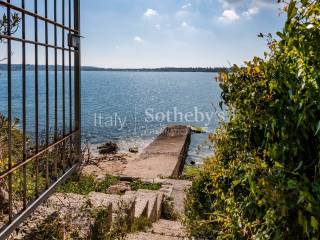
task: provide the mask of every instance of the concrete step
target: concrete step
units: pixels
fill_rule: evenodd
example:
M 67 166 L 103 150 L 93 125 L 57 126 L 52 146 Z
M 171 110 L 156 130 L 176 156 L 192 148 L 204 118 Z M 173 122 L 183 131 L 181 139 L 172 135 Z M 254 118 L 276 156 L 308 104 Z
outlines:
M 134 223 L 136 197 L 132 195 L 133 196 L 127 195 L 123 195 L 107 194 L 99 192 L 91 192 L 88 196 L 88 198 L 91 203 L 93 207 L 98 209 L 102 207 L 103 208 L 108 208 L 111 204 L 112 208 L 111 210 L 112 212 L 112 220 L 110 221 L 114 222 L 117 217 L 118 214 L 122 214 L 123 213 L 127 214 L 128 218 L 128 225 L 130 226 Z
M 186 232 L 184 226 L 178 221 L 173 221 L 161 219 L 160 220 L 154 223 L 153 224 L 152 229 L 149 230 L 149 232 L 156 234 L 182 238 L 186 237 Z
M 128 234 L 125 239 L 126 240 L 183 240 L 188 238 L 184 238 L 168 236 L 156 234 L 150 233 L 140 232 L 138 233 Z
M 170 198 L 173 200 L 175 211 L 180 215 L 184 215 L 185 208 L 184 204 L 186 196 L 186 192 L 190 187 L 193 183 L 190 181 L 185 180 L 169 179 L 155 179 L 151 182 L 157 183 L 161 183 L 162 186 L 160 190 L 165 194 L 165 196 Z
M 138 194 L 137 193 L 136 191 L 128 191 L 124 194 L 127 196 L 131 196 L 136 198 L 135 205 L 135 212 L 134 217 L 136 218 L 145 217 L 149 217 L 149 208 L 152 207 L 149 202 L 149 199 Z
M 172 221 L 160 219 L 160 220 L 154 223 L 153 224 L 152 228 L 150 229 L 146 232 L 141 232 L 129 234 L 127 234 L 126 239 L 127 240 L 176 240 L 187 239 L 186 231 L 185 230 L 182 224 L 178 221 Z
M 160 191 L 146 190 L 141 189 L 137 191 L 127 191 L 124 195 L 131 196 L 135 196 L 136 198 L 135 211 L 135 218 L 138 218 L 142 216 L 145 216 L 153 222 L 157 221 L 160 217 L 161 215 L 161 211 L 162 203 L 164 198 L 164 194 Z

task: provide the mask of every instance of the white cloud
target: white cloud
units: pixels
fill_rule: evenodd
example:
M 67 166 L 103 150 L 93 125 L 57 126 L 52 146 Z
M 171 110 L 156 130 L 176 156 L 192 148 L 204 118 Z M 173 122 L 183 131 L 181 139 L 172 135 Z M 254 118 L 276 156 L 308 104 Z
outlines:
M 192 6 L 191 3 L 188 3 L 186 4 L 181 7 L 182 9 L 186 9 Z
M 224 10 L 222 14 L 223 15 L 219 17 L 219 19 L 220 21 L 229 22 L 235 21 L 240 19 L 240 17 L 236 12 L 234 9 L 227 9 L 229 10 Z
M 158 31 L 159 30 L 161 29 L 161 25 L 160 24 L 156 24 L 155 27 Z
M 159 16 L 158 15 L 158 14 L 156 10 L 152 9 L 147 9 L 145 13 L 144 12 L 144 16 L 149 17 Z
M 219 1 L 222 5 L 224 8 L 228 8 L 238 6 L 250 5 L 255 6 L 275 6 L 277 5 L 277 1 L 273 0 L 237 0 L 219 0 Z
M 237 9 L 248 9 L 245 11 L 241 13 L 243 14 L 240 14 L 248 19 L 257 14 L 264 9 L 269 9 L 276 8 L 277 6 L 277 1 L 273 0 L 218 0 L 220 3 L 223 10 L 227 10 L 228 12 L 230 9 L 234 9 L 235 14 Z M 226 20 L 229 18 L 227 17 L 222 17 L 224 16 L 220 17 L 220 20 Z M 226 13 L 229 14 L 234 15 L 231 11 Z M 233 19 L 235 20 L 239 19 L 236 17 L 238 19 Z M 230 18 L 229 21 L 231 20 Z
M 246 11 L 241 14 L 244 16 L 250 18 L 250 17 L 259 13 L 259 8 L 257 7 L 254 7 L 250 8 Z
M 181 10 L 177 12 L 176 15 L 178 17 L 182 18 L 188 16 L 189 12 L 184 10 Z
M 188 23 L 184 21 L 184 22 L 181 23 L 181 30 L 182 30 L 187 33 L 191 33 L 190 34 L 198 32 L 196 28 Z
M 189 26 L 188 23 L 184 22 L 182 22 L 181 25 L 183 28 L 187 28 Z
M 137 43 L 142 43 L 145 41 L 139 36 L 135 36 L 133 40 Z

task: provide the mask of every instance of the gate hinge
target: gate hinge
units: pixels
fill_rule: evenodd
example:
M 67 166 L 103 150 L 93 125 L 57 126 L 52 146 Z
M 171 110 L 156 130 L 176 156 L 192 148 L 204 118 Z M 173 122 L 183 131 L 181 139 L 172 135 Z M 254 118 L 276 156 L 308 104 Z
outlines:
M 80 46 L 80 40 L 81 36 L 76 34 L 68 34 L 68 45 L 69 47 L 73 47 L 75 50 L 79 50 Z

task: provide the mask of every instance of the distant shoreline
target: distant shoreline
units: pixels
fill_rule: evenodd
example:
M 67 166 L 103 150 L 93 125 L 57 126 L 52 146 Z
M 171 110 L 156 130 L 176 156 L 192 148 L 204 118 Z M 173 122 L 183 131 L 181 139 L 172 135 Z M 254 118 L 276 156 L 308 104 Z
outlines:
M 176 67 L 151 68 L 103 68 L 87 66 L 82 66 L 80 71 L 95 71 L 116 72 L 207 72 L 216 73 L 226 69 L 227 68 L 216 67 L 212 68 L 210 67 L 206 68 L 200 67 L 180 68 Z M 14 71 L 22 71 L 22 65 L 20 64 L 12 64 L 11 68 L 13 72 Z M 27 63 L 26 67 L 26 71 L 33 71 L 35 70 L 35 66 Z M 0 64 L 0 71 L 6 71 L 7 69 L 7 65 L 5 64 Z M 44 71 L 46 70 L 46 66 L 44 65 L 39 65 L 38 68 L 39 71 Z M 53 65 L 49 65 L 48 68 L 49 71 L 53 71 L 55 70 L 55 66 Z M 62 66 L 58 64 L 57 69 L 58 71 L 62 71 Z M 64 67 L 66 71 L 70 68 L 67 66 Z

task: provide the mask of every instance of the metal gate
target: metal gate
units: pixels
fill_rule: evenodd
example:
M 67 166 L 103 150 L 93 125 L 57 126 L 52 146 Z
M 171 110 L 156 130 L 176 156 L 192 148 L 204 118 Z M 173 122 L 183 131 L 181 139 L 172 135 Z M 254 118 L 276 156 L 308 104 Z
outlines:
M 0 133 L 0 189 L 7 198 L 3 200 L 5 206 L 0 207 L 0 239 L 6 239 L 19 225 L 24 220 L 69 176 L 75 171 L 81 161 L 80 116 L 81 105 L 80 100 L 80 0 L 0 0 L 1 16 L 0 49 L 6 56 L 2 59 L 0 77 L 0 108 L 0 128 L 2 135 Z

